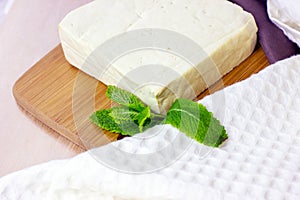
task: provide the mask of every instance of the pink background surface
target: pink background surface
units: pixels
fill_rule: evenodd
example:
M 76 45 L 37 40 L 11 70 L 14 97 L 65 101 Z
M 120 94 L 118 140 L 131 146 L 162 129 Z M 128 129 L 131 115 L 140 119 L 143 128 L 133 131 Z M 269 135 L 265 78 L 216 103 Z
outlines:
M 17 79 L 36 62 L 57 45 L 59 44 L 59 40 L 57 28 L 58 24 L 69 11 L 81 5 L 91 1 L 92 0 L 15 0 L 9 12 L 0 24 L 0 119 L 1 123 L 0 128 L 0 177 L 14 171 L 22 169 L 29 166 L 55 159 L 60 159 L 70 157 L 75 155 L 79 152 L 72 149 L 72 145 L 67 141 L 63 139 L 59 139 L 48 132 L 31 119 L 19 109 L 14 99 L 12 92 L 12 88 Z

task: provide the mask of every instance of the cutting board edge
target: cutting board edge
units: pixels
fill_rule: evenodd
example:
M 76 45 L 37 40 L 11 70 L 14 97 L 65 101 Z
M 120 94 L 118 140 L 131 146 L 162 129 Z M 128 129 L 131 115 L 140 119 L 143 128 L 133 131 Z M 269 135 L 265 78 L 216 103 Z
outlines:
M 42 60 L 40 60 L 29 69 L 22 75 L 19 77 L 13 86 L 12 91 L 14 97 L 17 104 L 22 108 L 29 113 L 36 119 L 47 126 L 49 128 L 53 130 L 58 133 L 65 138 L 76 145 L 80 148 L 86 150 L 85 146 L 83 144 L 77 134 L 76 135 L 76 136 L 72 133 L 65 127 L 59 125 L 59 124 L 52 120 L 43 113 L 38 111 L 32 107 L 28 101 L 19 94 L 17 87 L 22 84 L 23 78 L 33 70 L 33 68 Z M 56 46 L 59 47 L 59 46 L 60 45 Z

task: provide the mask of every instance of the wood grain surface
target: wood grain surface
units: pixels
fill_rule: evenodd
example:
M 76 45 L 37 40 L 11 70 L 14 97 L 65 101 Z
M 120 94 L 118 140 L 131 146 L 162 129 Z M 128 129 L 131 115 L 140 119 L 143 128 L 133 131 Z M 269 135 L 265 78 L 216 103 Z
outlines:
M 96 110 L 102 108 L 107 108 L 111 106 L 111 102 L 105 97 L 106 86 L 100 82 L 75 68 L 68 63 L 65 58 L 60 44 L 31 68 L 15 83 L 13 90 L 14 97 L 19 105 L 40 121 L 55 131 L 68 139 L 83 149 L 90 149 L 110 142 L 118 139 L 119 135 L 103 131 L 89 121 L 89 116 Z M 259 71 L 269 65 L 264 53 L 260 47 L 257 47 L 253 54 L 242 63 L 226 75 L 222 79 L 199 95 L 198 100 L 213 92 L 234 83 L 242 80 Z

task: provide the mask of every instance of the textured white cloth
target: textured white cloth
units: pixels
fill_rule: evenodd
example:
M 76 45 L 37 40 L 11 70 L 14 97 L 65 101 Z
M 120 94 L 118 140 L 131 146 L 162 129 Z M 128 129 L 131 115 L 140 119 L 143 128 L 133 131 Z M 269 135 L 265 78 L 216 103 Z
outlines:
M 267 3 L 267 9 L 269 17 L 273 23 L 277 25 L 280 29 L 282 29 L 287 37 L 294 42 L 300 47 L 300 11 L 299 13 L 300 7 L 300 0 L 268 0 Z
M 246 80 L 231 86 L 204 98 L 201 102 L 221 120 L 227 131 L 229 138 L 221 148 L 212 148 L 206 147 L 190 139 L 170 126 L 157 126 L 144 133 L 112 143 L 79 155 L 69 160 L 54 161 L 13 173 L 0 179 L 0 200 L 27 199 L 33 200 L 47 199 L 51 200 L 62 199 L 163 199 L 279 199 L 300 200 L 300 70 L 300 55 L 279 62 L 266 68 L 262 71 Z

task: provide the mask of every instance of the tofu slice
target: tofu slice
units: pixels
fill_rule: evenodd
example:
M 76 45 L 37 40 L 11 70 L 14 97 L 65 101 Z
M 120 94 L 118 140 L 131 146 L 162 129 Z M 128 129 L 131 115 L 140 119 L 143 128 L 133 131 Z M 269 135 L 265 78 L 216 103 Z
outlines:
M 96 0 L 69 13 L 59 25 L 59 33 L 65 57 L 71 64 L 107 85 L 112 84 L 128 90 L 134 93 L 138 96 L 156 112 L 163 113 L 168 109 L 175 99 L 180 97 L 192 99 L 238 65 L 253 52 L 256 42 L 257 27 L 251 14 L 244 11 L 238 6 L 225 0 L 100 0 Z

